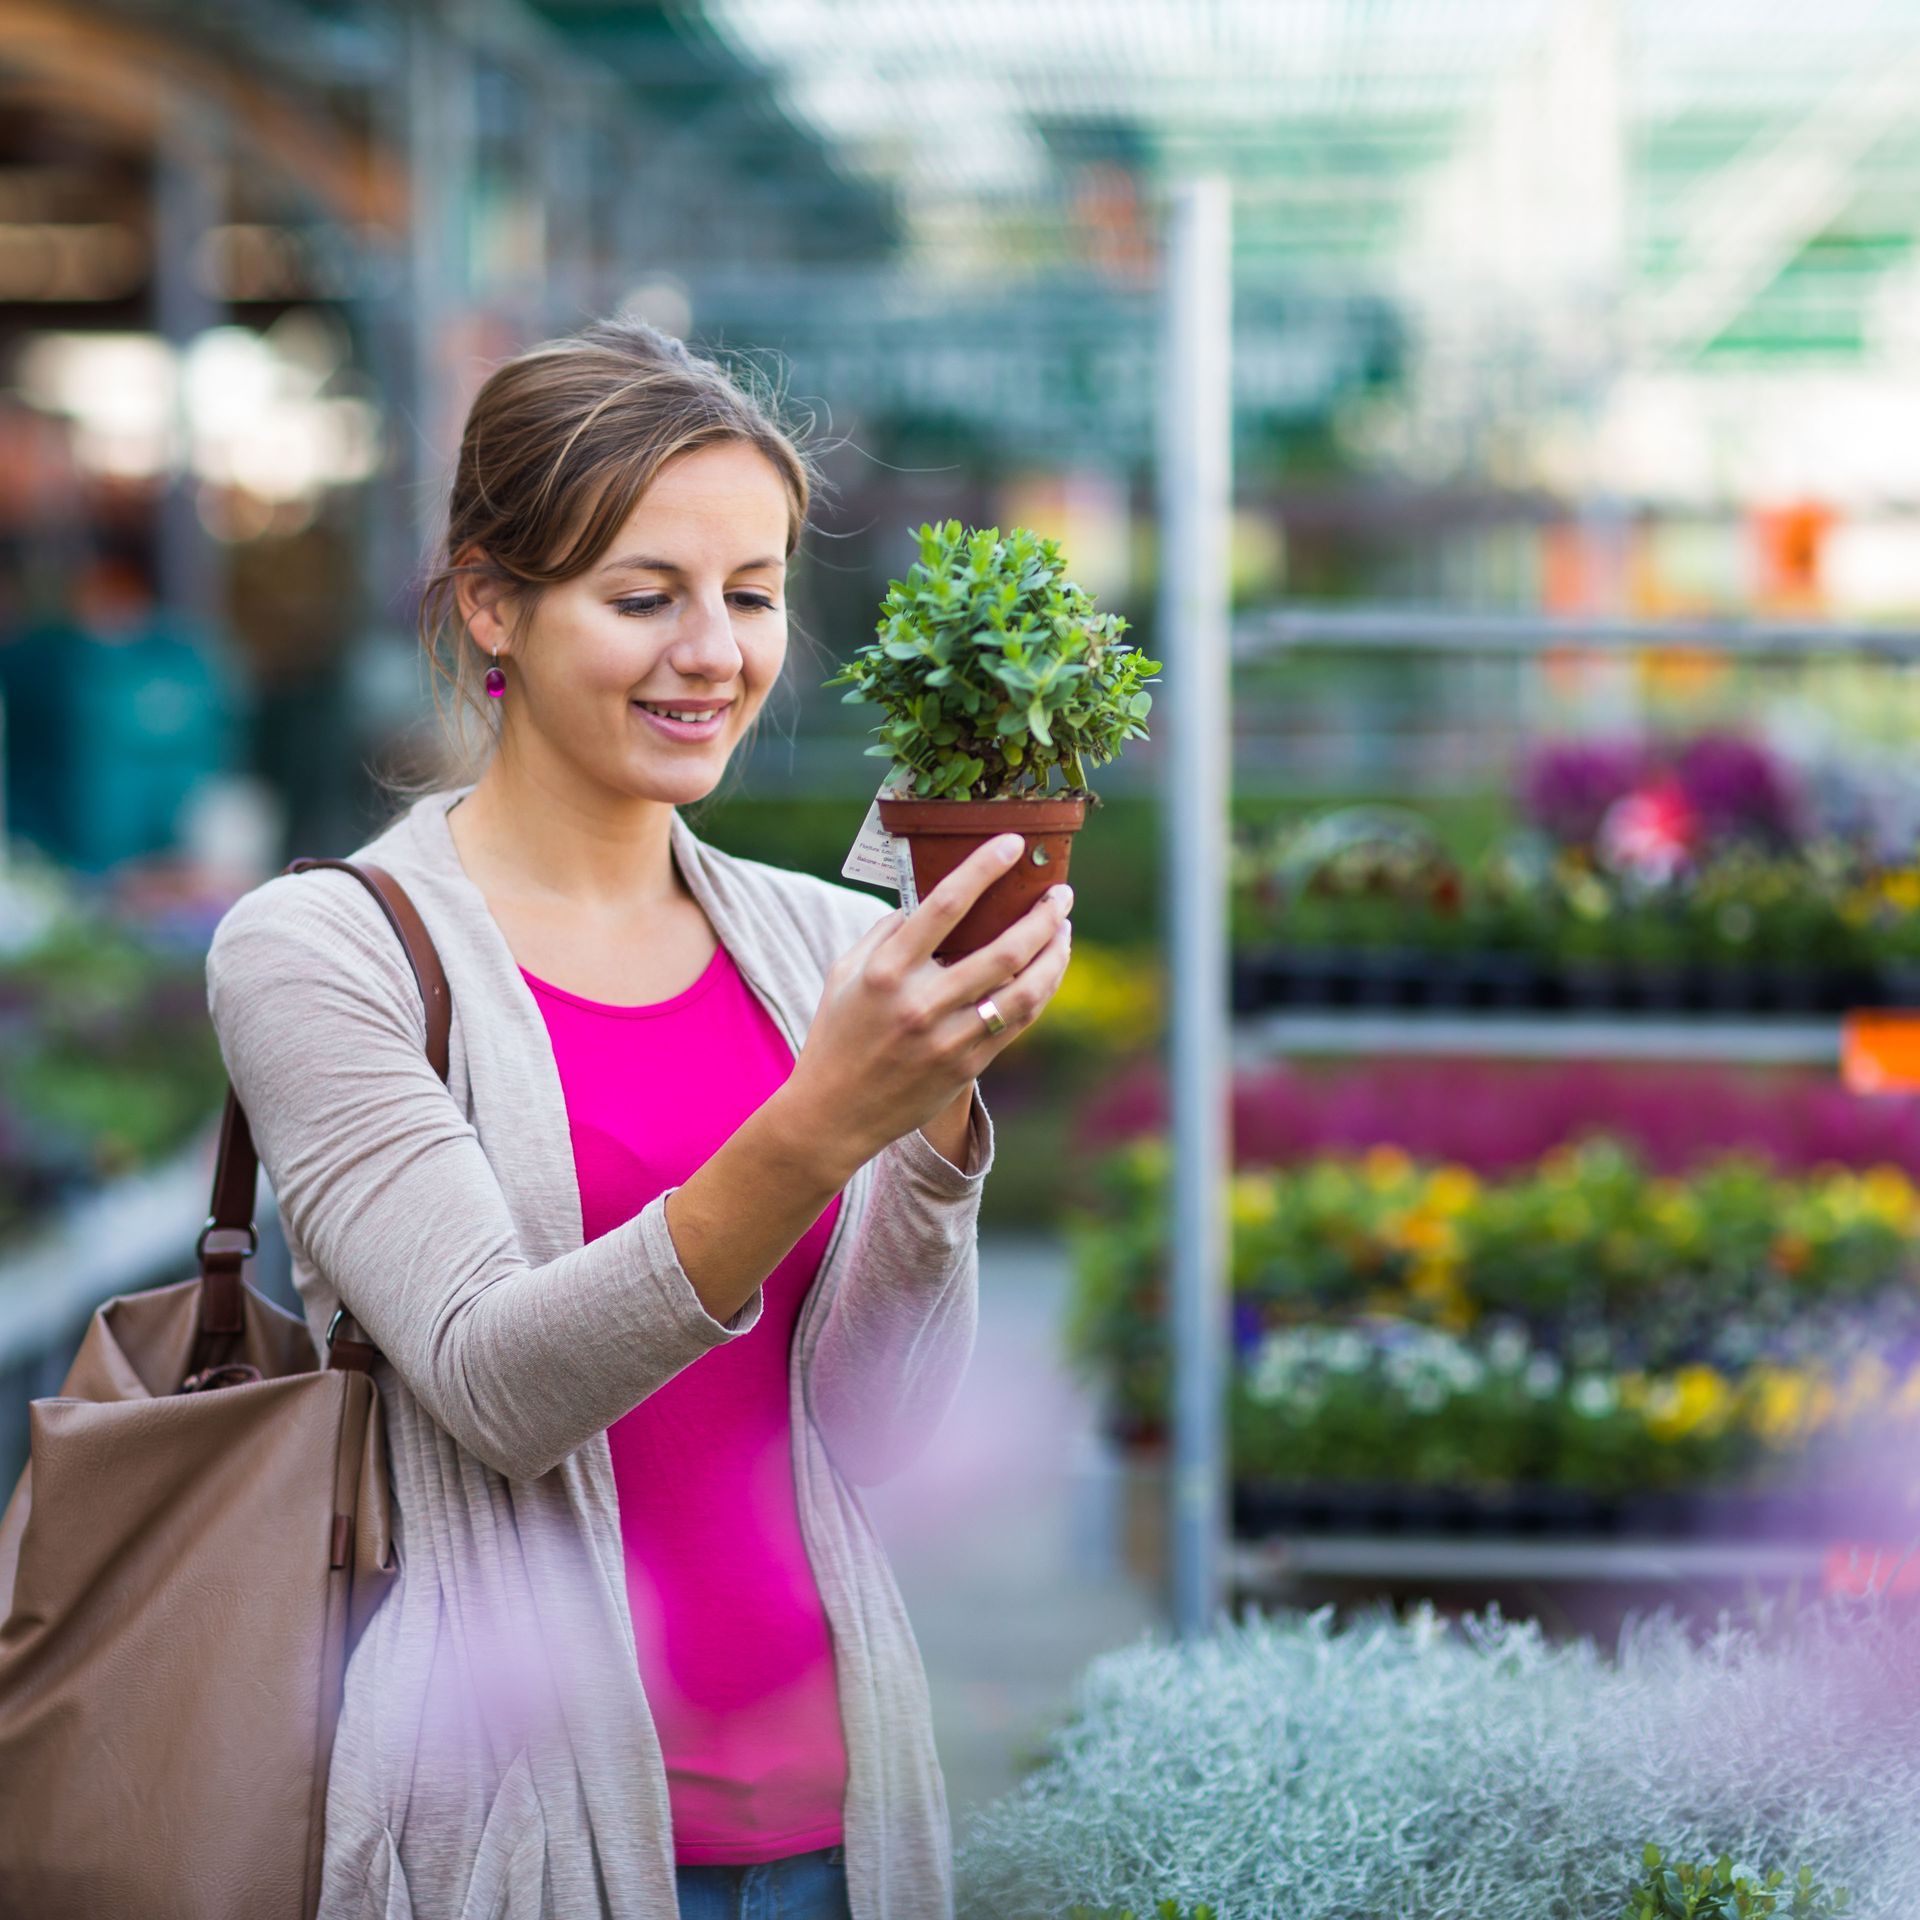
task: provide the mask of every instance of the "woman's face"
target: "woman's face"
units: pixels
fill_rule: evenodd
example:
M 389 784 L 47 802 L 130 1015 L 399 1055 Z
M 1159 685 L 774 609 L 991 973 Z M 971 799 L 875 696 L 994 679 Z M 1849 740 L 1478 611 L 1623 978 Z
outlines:
M 725 440 L 676 456 L 660 470 L 596 565 L 546 593 L 519 648 L 484 614 L 473 629 L 489 652 L 498 640 L 507 672 L 502 744 L 552 763 L 571 764 L 616 792 L 678 804 L 702 798 L 716 787 L 732 751 L 778 679 L 786 652 L 785 559 L 790 507 L 788 492 L 774 464 L 749 442 Z M 715 709 L 714 716 L 693 724 L 651 715 L 646 708 Z

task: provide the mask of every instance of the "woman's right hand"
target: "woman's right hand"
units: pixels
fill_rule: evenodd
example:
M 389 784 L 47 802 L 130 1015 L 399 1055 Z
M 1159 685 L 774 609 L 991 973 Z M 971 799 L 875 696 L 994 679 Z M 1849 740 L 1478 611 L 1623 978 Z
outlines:
M 840 1184 L 879 1150 L 939 1114 L 1008 1045 L 1036 1020 L 1064 974 L 1071 946 L 1071 888 L 1063 883 L 1047 891 L 1020 919 L 984 947 L 949 964 L 933 959 L 935 949 L 993 880 L 1008 871 L 1026 847 L 1022 835 L 1007 832 L 981 844 L 909 912 L 899 909 L 879 919 L 831 967 L 799 1057 L 780 1094 L 809 1134 L 809 1148 L 833 1161 Z M 976 1007 L 989 994 L 1007 1026 L 992 1033 Z

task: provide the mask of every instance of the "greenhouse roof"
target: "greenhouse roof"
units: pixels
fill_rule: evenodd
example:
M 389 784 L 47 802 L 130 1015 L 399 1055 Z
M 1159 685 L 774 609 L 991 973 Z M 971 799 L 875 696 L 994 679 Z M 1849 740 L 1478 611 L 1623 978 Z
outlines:
M 1558 286 L 1586 299 L 1618 290 L 1639 343 L 1669 360 L 1714 352 L 1860 354 L 1903 332 L 1920 303 L 1909 262 L 1920 199 L 1920 12 L 1918 0 L 1832 0 L 1816 9 L 1774 0 L 959 0 L 937 8 L 895 0 L 728 0 L 636 7 L 609 0 L 541 0 L 540 14 L 656 101 L 680 87 L 708 113 L 731 98 L 779 115 L 845 187 L 890 209 L 894 267 L 944 280 L 1089 271 L 1114 284 L 1150 277 L 1158 197 L 1176 175 L 1218 168 L 1234 179 L 1239 282 L 1523 301 Z M 820 179 L 792 170 L 797 203 L 817 204 Z
M 1040 315 L 1156 285 L 1162 204 L 1171 181 L 1215 169 L 1233 180 L 1236 293 L 1383 301 L 1432 327 L 1481 338 L 1606 333 L 1627 358 L 1669 366 L 1725 358 L 1920 359 L 1920 0 L 1308 0 L 501 0 L 442 9 L 382 0 L 127 0 L 103 15 L 231 50 L 346 120 L 404 138 L 406 101 L 375 102 L 405 71 L 416 16 L 485 46 L 479 79 L 516 67 L 549 93 L 542 111 L 593 127 L 595 188 L 629 204 L 649 264 L 702 287 L 779 263 L 783 301 L 800 285 L 822 313 L 871 300 L 875 275 L 956 301 L 1014 290 Z M 482 136 L 518 109 L 490 92 L 473 115 Z

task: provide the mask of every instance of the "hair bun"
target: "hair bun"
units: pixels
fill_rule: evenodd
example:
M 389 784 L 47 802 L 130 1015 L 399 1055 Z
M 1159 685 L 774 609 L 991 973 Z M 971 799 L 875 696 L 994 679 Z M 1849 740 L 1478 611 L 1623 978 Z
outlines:
M 695 357 L 684 341 L 637 314 L 621 314 L 595 322 L 580 330 L 579 338 L 622 350 L 630 355 L 639 354 L 688 369 L 696 367 Z

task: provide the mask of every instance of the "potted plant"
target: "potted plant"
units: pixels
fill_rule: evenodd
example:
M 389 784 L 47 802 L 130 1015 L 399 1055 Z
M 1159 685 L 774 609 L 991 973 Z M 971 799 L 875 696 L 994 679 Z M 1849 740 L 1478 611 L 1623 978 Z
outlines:
M 991 883 L 935 952 L 945 962 L 972 952 L 1016 921 L 1047 887 L 1067 876 L 1071 839 L 1098 798 L 1086 785 L 1086 767 L 1112 760 L 1127 737 L 1146 737 L 1147 681 L 1161 666 L 1121 638 L 1129 623 L 1097 611 L 1090 595 L 1067 577 L 1058 543 L 1023 527 L 970 529 L 952 520 L 919 528 L 920 557 L 903 580 L 890 581 L 873 638 L 824 686 L 850 686 L 842 701 L 878 704 L 887 714 L 866 754 L 894 760 L 899 775 L 877 802 L 881 827 L 909 844 L 915 892 L 923 896 L 980 844 L 1011 828 L 1026 836 L 1027 856 Z M 1050 786 L 1056 768 L 1066 785 Z

